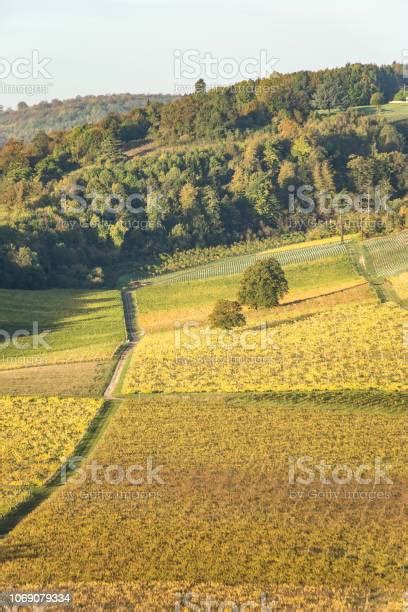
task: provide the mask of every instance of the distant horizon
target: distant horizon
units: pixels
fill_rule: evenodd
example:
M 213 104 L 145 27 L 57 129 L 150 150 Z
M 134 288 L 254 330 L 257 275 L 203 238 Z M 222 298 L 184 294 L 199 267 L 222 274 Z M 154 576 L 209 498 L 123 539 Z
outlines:
M 69 4 L 40 0 L 35 5 L 26 0 L 0 0 L 0 33 L 2 41 L 0 58 L 0 105 L 13 108 L 22 100 L 31 106 L 41 101 L 65 100 L 88 95 L 107 95 L 111 92 L 145 92 L 151 95 L 160 93 L 177 95 L 179 87 L 189 88 L 200 70 L 213 69 L 216 83 L 223 86 L 243 79 L 234 68 L 234 63 L 254 78 L 265 76 L 270 66 L 282 73 L 338 67 L 350 63 L 374 63 L 378 65 L 401 61 L 408 47 L 404 19 L 395 19 L 395 15 L 406 12 L 405 0 L 390 0 L 387 4 L 374 5 L 368 0 L 334 0 L 330 3 L 318 0 L 309 5 L 299 0 L 290 0 L 284 4 L 266 0 L 252 0 L 251 4 L 236 0 L 143 0 L 90 0 L 86 3 L 79 0 L 72 0 Z M 259 57 L 263 52 L 266 57 L 264 67 Z M 5 90 L 4 85 L 16 86 L 15 90 Z
M 34 101 L 29 98 L 24 99 L 22 98 L 17 101 L 14 106 L 6 106 L 6 96 L 2 94 L 2 85 L 0 79 L 0 106 L 3 106 L 4 112 L 9 111 L 16 111 L 18 102 L 25 101 L 30 108 L 38 105 L 44 102 L 51 103 L 55 100 L 62 102 L 73 101 L 78 98 L 120 96 L 170 96 L 179 97 L 193 92 L 178 93 L 174 91 L 112 91 L 84 93 L 79 93 L 63 98 L 52 96 L 48 98 L 44 98 Z M 300 72 L 317 72 L 323 70 L 330 70 L 340 68 L 350 64 L 354 64 L 375 65 L 379 66 L 396 64 L 401 63 L 401 59 L 395 59 L 387 63 L 371 61 L 348 61 L 344 63 L 333 66 L 323 66 L 315 69 L 301 67 L 288 71 L 276 71 L 282 74 L 288 74 Z M 213 86 L 220 87 L 232 86 L 245 80 L 242 78 L 230 83 L 220 83 Z M 207 83 L 209 90 L 212 86 L 211 83 Z

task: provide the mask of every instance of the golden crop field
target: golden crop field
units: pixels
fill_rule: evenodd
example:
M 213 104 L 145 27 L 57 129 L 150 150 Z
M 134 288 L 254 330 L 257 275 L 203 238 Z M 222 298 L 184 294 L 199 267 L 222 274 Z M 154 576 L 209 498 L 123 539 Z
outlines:
M 408 385 L 408 357 L 403 342 L 403 328 L 407 319 L 405 310 L 393 304 L 380 305 L 355 305 L 337 306 L 321 313 L 300 316 L 298 320 L 275 321 L 272 312 L 266 320 L 267 327 L 263 329 L 258 325 L 253 328 L 208 334 L 205 327 L 162 332 L 145 336 L 133 356 L 126 384 L 126 392 L 160 392 L 251 391 L 337 389 L 363 389 L 372 387 L 394 390 L 406 389 Z
M 32 489 L 43 484 L 61 464 L 62 458 L 67 458 L 72 452 L 101 405 L 101 400 L 93 399 L 63 399 L 55 397 L 44 398 L 0 397 L 0 517 L 12 509 L 31 494 Z
M 248 585 L 234 586 L 203 582 L 192 585 L 188 581 L 168 582 L 164 583 L 156 581 L 142 582 L 117 581 L 110 583 L 102 581 L 84 582 L 75 579 L 75 582 L 64 581 L 61 585 L 60 591 L 73 593 L 76 609 L 86 612 L 94 612 L 98 609 L 145 612 L 179 611 L 186 612 L 190 610 L 208 610 L 209 604 L 213 606 L 212 610 L 239 610 L 254 609 L 262 610 L 261 605 L 269 606 L 269 610 L 311 610 L 315 611 L 328 610 L 336 612 L 359 610 L 391 612 L 401 612 L 406 597 L 400 591 L 381 593 L 367 591 L 364 595 L 358 590 L 350 588 L 345 589 L 310 587 L 295 587 L 282 584 L 273 587 L 271 592 L 265 593 L 265 589 Z M 35 584 L 24 585 L 25 590 L 39 590 Z M 200 607 L 192 608 L 193 604 Z
M 41 588 L 70 587 L 87 609 L 101 608 L 104 602 L 129 604 L 139 610 L 174 609 L 177 593 L 191 592 L 199 601 L 205 593 L 241 602 L 267 592 L 269 599 L 299 605 L 314 602 L 314 609 L 340 609 L 346 601 L 353 610 L 373 599 L 391 602 L 389 609 L 398 609 L 405 588 L 404 557 L 407 530 L 403 528 L 404 495 L 408 478 L 405 420 L 406 395 L 376 392 L 339 393 L 176 396 L 142 396 L 121 402 L 79 480 L 76 476 L 22 521 L 0 545 L 0 558 L 3 563 L 0 588 L 22 585 Z M 300 457 L 311 458 L 313 466 L 329 465 L 328 485 L 320 481 L 318 467 L 313 467 L 313 479 L 305 484 L 291 478 L 290 466 Z M 142 482 L 106 477 L 109 466 L 146 466 L 149 458 L 159 477 L 151 479 L 141 470 Z M 354 477 L 347 482 L 335 480 L 333 466 L 349 466 L 354 476 L 363 463 L 369 477 L 363 484 Z M 386 479 L 372 480 L 376 460 L 386 464 Z M 91 462 L 101 467 L 98 479 L 91 478 Z
M 126 393 L 174 392 L 303 390 L 324 389 L 361 389 L 375 387 L 386 389 L 406 389 L 408 356 L 403 344 L 403 326 L 406 319 L 405 311 L 393 304 L 379 305 L 372 291 L 353 270 L 348 259 L 340 257 L 311 263 L 287 266 L 285 270 L 290 290 L 280 306 L 267 310 L 245 310 L 247 326 L 231 332 L 209 332 L 207 318 L 217 299 L 234 298 L 241 278 L 233 276 L 181 284 L 168 287 L 146 287 L 136 292 L 138 322 L 145 334 L 133 356 L 124 387 Z
M 104 403 L 110 412 L 84 452 L 85 458 L 66 485 L 59 486 L 30 513 L 22 515 L 0 544 L 0 589 L 71 590 L 75 607 L 85 609 L 185 610 L 187 600 L 202 610 L 215 600 L 219 609 L 269 604 L 274 609 L 355 610 L 400 610 L 404 591 L 404 552 L 406 548 L 404 506 L 408 481 L 406 426 L 408 348 L 404 344 L 407 310 L 394 303 L 380 304 L 369 283 L 356 273 L 349 258 L 341 255 L 317 261 L 284 266 L 290 289 L 278 307 L 252 310 L 245 307 L 246 325 L 232 332 L 209 330 L 207 319 L 218 299 L 236 299 L 241 274 L 167 285 L 147 285 L 133 293 L 138 329 L 143 332 L 117 383 L 128 397 Z M 73 451 L 103 401 L 84 397 L 101 395 L 114 364 L 108 351 L 124 332 L 118 292 L 96 292 L 94 297 L 71 295 L 65 318 L 59 310 L 43 314 L 42 325 L 60 318 L 50 335 L 56 343 L 46 363 L 0 371 L 0 385 L 13 395 L 23 386 L 26 393 L 50 395 L 58 392 L 59 398 L 0 398 L 3 446 L 1 474 L 2 511 L 4 515 L 37 490 Z M 401 277 L 392 277 L 393 288 L 401 294 Z M 3 316 L 13 308 L 4 306 L 11 296 L 3 294 Z M 386 470 L 377 483 L 377 461 Z M 369 480 L 356 479 L 362 467 Z M 25 317 L 16 310 L 15 325 Z M 343 482 L 335 474 L 352 474 Z M 313 474 L 309 483 L 298 477 Z M 74 394 L 84 399 L 61 398 Z

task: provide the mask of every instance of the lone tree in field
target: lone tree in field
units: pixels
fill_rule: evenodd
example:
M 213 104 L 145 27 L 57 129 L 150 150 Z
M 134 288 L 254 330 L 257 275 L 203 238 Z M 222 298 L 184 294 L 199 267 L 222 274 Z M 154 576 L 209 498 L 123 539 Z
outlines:
M 238 298 L 241 303 L 256 309 L 264 307 L 269 308 L 278 305 L 280 298 L 288 292 L 288 284 L 284 273 L 279 263 L 276 259 L 271 258 L 266 260 L 258 262 L 245 270 L 241 283 Z
M 213 311 L 209 317 L 209 321 L 211 326 L 216 328 L 231 329 L 235 327 L 240 327 L 246 324 L 246 320 L 244 315 L 242 312 L 242 307 L 240 303 L 236 301 L 223 300 L 219 300 L 216 304 Z

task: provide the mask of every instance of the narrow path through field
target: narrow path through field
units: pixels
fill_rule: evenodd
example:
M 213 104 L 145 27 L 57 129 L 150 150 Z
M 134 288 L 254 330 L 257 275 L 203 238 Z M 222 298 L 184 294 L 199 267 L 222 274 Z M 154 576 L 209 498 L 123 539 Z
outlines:
M 138 337 L 134 322 L 134 311 L 132 297 L 130 291 L 126 289 L 122 289 L 122 297 L 124 312 L 124 319 L 127 336 L 125 344 L 123 344 L 119 352 L 119 358 L 109 383 L 104 393 L 104 398 L 108 400 L 111 399 L 115 399 L 114 394 L 123 372 L 127 359 L 138 341 Z
M 76 446 L 70 458 L 52 474 L 44 484 L 33 488 L 30 496 L 19 504 L 0 519 L 0 537 L 5 537 L 29 514 L 34 510 L 54 492 L 61 486 L 65 486 L 61 482 L 61 474 L 63 469 L 66 476 L 65 481 L 87 458 L 96 445 L 102 434 L 106 428 L 110 418 L 120 404 L 122 397 L 115 397 L 115 391 L 120 381 L 126 361 L 138 340 L 138 335 L 135 327 L 133 302 L 131 292 L 125 287 L 122 292 L 126 338 L 125 342 L 118 351 L 119 358 L 109 383 L 104 394 L 104 400 L 99 411 L 89 425 L 83 436 Z M 76 461 L 72 461 L 75 456 Z

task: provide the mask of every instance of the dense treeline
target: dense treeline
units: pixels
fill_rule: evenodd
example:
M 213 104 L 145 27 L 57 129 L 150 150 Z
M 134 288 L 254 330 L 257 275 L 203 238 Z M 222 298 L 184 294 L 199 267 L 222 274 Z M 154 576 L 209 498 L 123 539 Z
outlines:
M 176 96 L 158 94 L 154 95 L 128 93 L 124 94 L 89 96 L 78 96 L 74 99 L 62 100 L 55 99 L 49 102 L 44 101 L 32 106 L 22 102 L 18 104 L 18 110 L 6 109 L 0 106 L 0 144 L 4 143 L 11 138 L 27 141 L 31 140 L 40 129 L 48 132 L 58 130 L 67 130 L 78 125 L 98 122 L 110 113 L 125 113 L 136 107 L 143 108 L 149 101 L 163 104 L 172 101 Z
M 251 89 L 255 96 L 236 117 L 240 94 L 251 91 L 244 83 L 231 92 L 230 88 L 191 95 L 167 105 L 148 104 L 145 109 L 135 109 L 123 116 L 110 115 L 97 124 L 77 127 L 67 132 L 38 133 L 29 145 L 12 139 L 0 149 L 0 246 L 0 285 L 10 287 L 85 286 L 110 282 L 110 272 L 132 262 L 143 263 L 163 252 L 233 243 L 240 240 L 279 235 L 302 231 L 315 238 L 337 232 L 340 225 L 369 231 L 369 220 L 375 220 L 377 232 L 401 227 L 405 222 L 408 183 L 406 142 L 398 127 L 386 123 L 380 115 L 359 116 L 355 109 L 321 116 L 313 110 L 326 79 L 342 78 L 343 95 L 349 96 L 347 103 L 365 102 L 375 88 L 390 97 L 399 86 L 396 67 L 348 66 L 343 69 L 273 77 L 276 89 L 267 89 L 268 78 Z M 148 137 L 167 144 L 155 152 L 128 158 L 124 149 Z M 193 138 L 212 141 L 197 144 Z M 353 79 L 360 80 L 360 89 Z
M 370 104 L 371 96 L 376 92 L 380 93 L 385 101 L 391 101 L 402 85 L 402 66 L 396 63 L 390 66 L 379 67 L 375 65 L 350 64 L 345 67 L 314 72 L 305 71 L 289 74 L 274 74 L 262 80 L 242 82 L 231 87 L 214 89 L 204 95 L 199 93 L 193 96 L 185 96 L 179 100 L 163 108 L 158 133 L 168 140 L 176 140 L 180 138 L 220 136 L 232 129 L 254 128 L 268 125 L 273 117 L 279 112 L 283 112 L 299 120 L 304 119 L 314 110 L 339 108 L 344 110 L 350 107 Z

